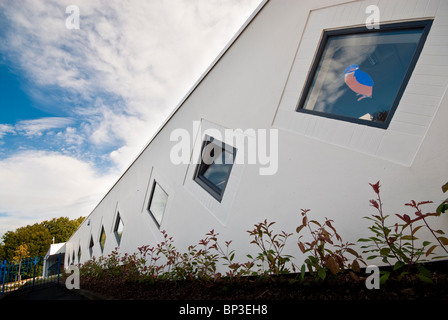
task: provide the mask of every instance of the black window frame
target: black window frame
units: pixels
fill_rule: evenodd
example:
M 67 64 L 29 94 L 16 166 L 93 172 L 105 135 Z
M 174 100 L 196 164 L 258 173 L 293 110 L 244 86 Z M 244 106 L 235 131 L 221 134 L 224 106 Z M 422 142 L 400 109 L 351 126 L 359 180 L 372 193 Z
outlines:
M 147 209 L 155 223 L 158 228 L 160 229 L 163 219 L 168 201 L 169 195 L 166 191 L 161 185 L 162 184 L 158 183 L 156 179 L 154 179 L 152 186 L 151 192 L 148 204 Z M 151 210 L 151 205 L 152 203 L 155 190 L 157 184 L 161 189 L 167 196 L 167 198 L 160 223 L 158 221 L 154 214 Z
M 197 183 L 206 191 L 212 196 L 219 202 L 221 202 L 223 198 L 233 167 L 234 162 L 236 157 L 237 149 L 218 140 L 213 137 L 206 135 L 202 144 L 199 164 L 197 165 L 193 179 Z M 203 158 L 204 150 L 209 143 L 213 143 L 216 147 L 220 148 L 224 151 L 231 153 L 233 157 L 232 164 L 229 171 L 228 171 L 226 179 L 222 189 L 217 188 L 212 182 L 202 175 L 210 164 L 204 163 Z
M 107 236 L 104 226 L 102 224 L 102 226 L 99 237 L 99 242 L 101 250 L 101 252 L 103 252 L 105 247 Z M 101 242 L 103 242 L 102 240 L 102 236 L 104 233 L 104 243 Z
M 120 221 L 124 229 L 124 224 L 119 212 L 117 212 L 117 217 L 116 217 L 113 231 L 117 241 L 118 245 L 120 245 L 122 236 L 123 235 L 123 231 L 122 229 L 121 236 L 118 234 L 118 230 L 120 223 Z
M 93 235 L 91 235 L 89 243 L 89 253 L 91 259 L 93 254 L 93 250 L 94 244 Z
M 433 22 L 432 18 L 424 20 L 419 20 L 393 23 L 381 24 L 379 29 L 369 29 L 365 27 L 351 27 L 343 29 L 331 30 L 324 31 L 314 60 L 306 81 L 298 104 L 296 108 L 296 112 L 304 113 L 348 122 L 370 126 L 384 129 L 388 128 L 398 106 L 422 51 Z M 326 48 L 329 38 L 333 36 L 350 35 L 365 33 L 378 33 L 392 31 L 405 30 L 408 29 L 422 29 L 422 33 L 413 57 L 409 65 L 393 103 L 384 122 L 378 122 L 318 111 L 311 110 L 303 108 L 307 99 L 319 66 Z

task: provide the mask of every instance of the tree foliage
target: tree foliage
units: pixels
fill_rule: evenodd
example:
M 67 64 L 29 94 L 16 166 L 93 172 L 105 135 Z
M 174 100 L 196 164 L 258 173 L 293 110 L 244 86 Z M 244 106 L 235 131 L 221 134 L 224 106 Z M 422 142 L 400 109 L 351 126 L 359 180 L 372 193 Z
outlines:
M 16 229 L 15 231 L 7 231 L 2 238 L 2 244 L 0 244 L 0 261 L 6 260 L 11 261 L 13 260 L 16 250 L 22 245 L 26 245 L 28 249 L 28 253 L 30 257 L 45 255 L 53 241 L 56 243 L 66 242 L 75 231 L 84 219 L 84 217 L 71 220 L 66 217 L 61 217 L 59 218 L 55 218 Z

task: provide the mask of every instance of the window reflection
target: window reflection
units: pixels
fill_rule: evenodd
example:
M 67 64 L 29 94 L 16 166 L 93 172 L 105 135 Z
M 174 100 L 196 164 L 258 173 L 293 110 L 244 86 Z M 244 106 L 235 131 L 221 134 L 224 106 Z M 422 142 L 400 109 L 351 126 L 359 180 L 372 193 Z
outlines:
M 168 195 L 156 181 L 154 181 L 154 183 L 151 197 L 149 206 L 149 210 L 151 214 L 159 226 L 161 225 L 164 213 L 168 198 Z
M 219 201 L 221 201 L 227 184 L 236 154 L 236 149 L 214 139 L 210 137 L 207 137 L 203 145 L 202 149 L 201 162 L 197 169 L 194 180 Z
M 344 119 L 357 119 L 380 123 L 384 123 L 390 120 L 393 109 L 397 105 L 415 63 L 415 58 L 421 49 L 422 43 L 422 36 L 425 30 L 425 24 L 417 27 L 405 29 L 389 28 L 374 32 L 365 32 L 365 28 L 353 29 L 348 32 L 339 31 L 325 34 L 318 58 L 308 81 L 305 93 L 306 98 L 301 101 L 298 111 L 308 110 L 321 115 L 330 115 Z

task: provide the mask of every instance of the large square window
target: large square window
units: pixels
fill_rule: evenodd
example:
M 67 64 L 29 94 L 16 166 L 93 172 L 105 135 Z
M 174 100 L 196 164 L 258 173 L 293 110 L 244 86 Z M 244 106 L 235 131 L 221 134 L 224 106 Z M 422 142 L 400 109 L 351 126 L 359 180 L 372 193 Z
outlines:
M 207 135 L 202 146 L 200 163 L 197 168 L 195 173 L 194 180 L 200 185 L 216 199 L 221 203 L 230 174 L 236 155 L 236 148 L 227 145 Z
M 379 29 L 370 30 L 365 27 L 328 31 L 324 33 L 316 58 L 306 83 L 297 111 L 384 128 L 387 128 L 404 91 L 422 49 L 431 25 L 431 20 L 410 22 L 381 25 Z
M 163 217 L 167 202 L 168 199 L 168 195 L 160 185 L 154 180 L 153 186 L 152 190 L 149 204 L 148 209 L 154 220 L 159 228 L 162 222 Z

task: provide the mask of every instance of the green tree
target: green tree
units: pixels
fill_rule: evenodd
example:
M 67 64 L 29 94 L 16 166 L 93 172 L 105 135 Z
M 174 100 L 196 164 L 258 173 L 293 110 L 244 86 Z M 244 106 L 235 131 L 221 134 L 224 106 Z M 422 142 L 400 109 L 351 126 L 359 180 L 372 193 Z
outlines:
M 54 237 L 56 243 L 66 242 L 85 218 L 82 217 L 72 220 L 66 217 L 62 217 L 49 220 L 19 228 L 14 231 L 8 231 L 2 236 L 3 243 L 0 247 L 0 261 L 7 260 L 12 261 L 14 257 L 14 252 L 20 245 L 25 244 L 28 246 L 29 256 L 32 257 L 45 255 L 49 248 Z
M 61 217 L 59 218 L 54 218 L 48 221 L 43 221 L 42 224 L 46 229 L 48 229 L 51 235 L 54 239 L 55 243 L 59 243 L 66 242 L 77 229 L 84 219 L 84 216 L 77 219 L 71 220 L 67 217 Z

